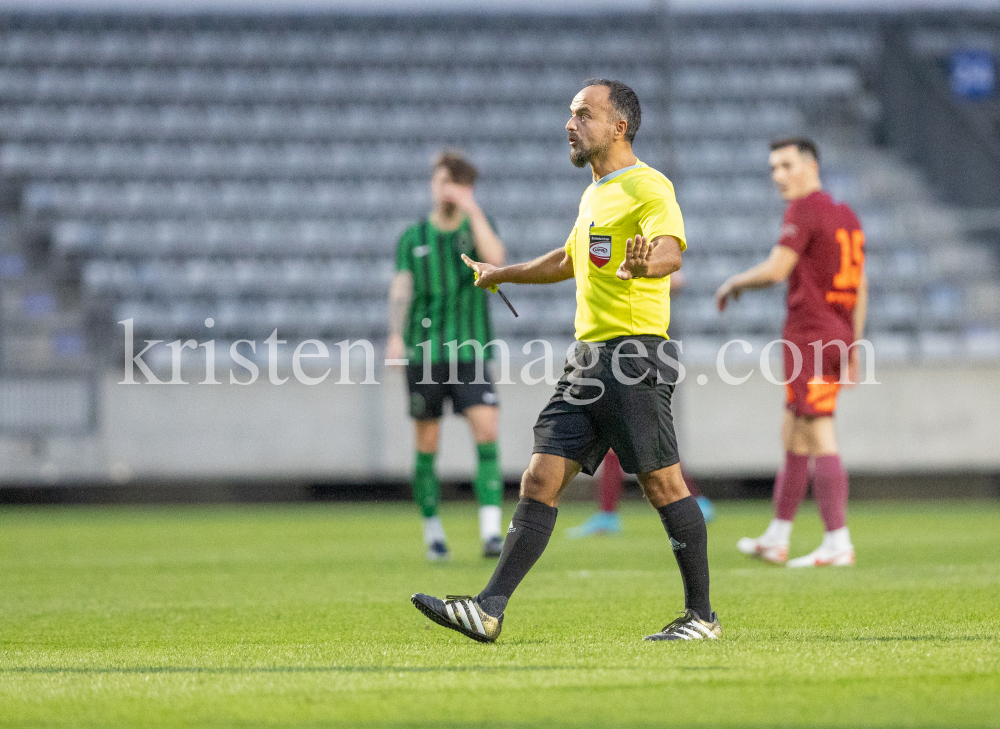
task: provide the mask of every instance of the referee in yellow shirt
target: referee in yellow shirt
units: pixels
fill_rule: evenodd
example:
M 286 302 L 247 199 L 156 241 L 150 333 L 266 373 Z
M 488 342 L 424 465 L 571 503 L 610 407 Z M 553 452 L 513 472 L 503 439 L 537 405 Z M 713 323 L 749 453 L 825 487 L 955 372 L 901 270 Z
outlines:
M 530 284 L 556 283 L 575 276 L 577 290 L 576 343 L 555 393 L 536 421 L 534 453 L 522 478 L 520 496 L 496 570 L 480 595 L 442 599 L 419 593 L 410 598 L 416 607 L 435 622 L 484 643 L 499 637 L 507 604 L 514 590 L 544 551 L 555 525 L 559 494 L 580 471 L 591 475 L 612 447 L 626 472 L 635 473 L 646 496 L 662 520 L 681 573 L 685 596 L 685 612 L 646 640 L 701 640 L 721 637 L 721 626 L 710 606 L 706 527 L 702 512 L 682 479 L 670 405 L 676 379 L 677 348 L 668 340 L 670 274 L 679 270 L 686 245 L 682 217 L 669 179 L 636 159 L 631 147 L 642 117 L 635 91 L 617 80 L 589 79 L 570 105 L 571 117 L 566 126 L 573 165 L 591 167 L 594 181 L 583 194 L 576 224 L 565 246 L 527 263 L 498 267 L 464 258 L 478 276 L 477 286 L 486 288 L 505 283 Z

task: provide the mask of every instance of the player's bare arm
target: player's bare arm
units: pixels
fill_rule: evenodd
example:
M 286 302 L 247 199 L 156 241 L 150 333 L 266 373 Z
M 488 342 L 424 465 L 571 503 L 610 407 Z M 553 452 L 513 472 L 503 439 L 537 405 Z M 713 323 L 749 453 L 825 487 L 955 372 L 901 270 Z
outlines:
M 626 240 L 626 256 L 615 275 L 620 279 L 627 280 L 638 278 L 662 278 L 678 271 L 682 264 L 681 242 L 673 236 L 665 235 L 649 240 L 641 235 Z
M 573 277 L 573 261 L 563 248 L 559 248 L 528 262 L 499 267 L 487 263 L 475 261 L 463 254 L 461 259 L 479 275 L 475 286 L 487 289 L 493 286 L 505 283 L 528 284 L 544 284 L 561 282 Z
M 449 182 L 442 185 L 441 194 L 443 201 L 453 203 L 468 216 L 473 235 L 478 256 L 481 260 L 495 266 L 502 266 L 505 259 L 505 250 L 502 242 L 493 230 L 482 210 L 475 199 L 473 187 Z
M 866 319 L 868 288 L 867 276 L 863 273 L 857 289 L 857 297 L 855 307 L 852 314 L 855 341 L 863 339 Z M 853 384 L 857 382 L 860 363 L 860 349 L 856 347 L 850 350 L 848 377 L 849 382 Z
M 772 250 L 767 260 L 743 272 L 730 277 L 719 288 L 716 293 L 716 303 L 719 310 L 724 312 L 729 299 L 737 300 L 742 290 L 767 288 L 787 280 L 799 259 L 799 255 L 793 249 L 777 244 Z
M 386 359 L 402 359 L 405 354 L 405 346 L 403 338 L 403 332 L 409 312 L 413 291 L 413 282 L 412 273 L 408 271 L 396 272 L 391 282 L 389 300 L 389 334 L 386 351 Z
M 855 307 L 852 313 L 855 340 L 863 339 L 864 333 L 866 317 L 868 291 L 868 282 L 866 274 L 862 274 L 860 281 L 857 288 L 857 298 Z

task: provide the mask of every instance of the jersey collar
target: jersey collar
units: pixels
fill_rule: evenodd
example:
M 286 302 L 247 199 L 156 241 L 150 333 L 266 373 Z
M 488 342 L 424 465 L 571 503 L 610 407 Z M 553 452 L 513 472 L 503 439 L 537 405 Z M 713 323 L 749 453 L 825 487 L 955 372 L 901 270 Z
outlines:
M 636 164 L 622 168 L 608 174 L 591 184 L 595 187 L 599 187 L 625 173 L 638 168 L 644 166 L 642 162 L 637 160 Z

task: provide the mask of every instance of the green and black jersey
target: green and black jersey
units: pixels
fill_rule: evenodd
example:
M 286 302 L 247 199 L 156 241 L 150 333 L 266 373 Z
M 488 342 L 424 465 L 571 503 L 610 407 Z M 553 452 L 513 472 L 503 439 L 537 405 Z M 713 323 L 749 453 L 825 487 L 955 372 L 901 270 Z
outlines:
M 483 345 L 493 339 L 485 290 L 474 286 L 474 272 L 460 259 L 463 253 L 479 261 L 469 220 L 465 219 L 455 231 L 442 232 L 426 218 L 404 231 L 398 244 L 396 260 L 396 272 L 411 271 L 413 276 L 413 296 L 408 318 L 403 333 L 409 360 L 424 361 L 424 348 L 417 348 L 418 344 L 429 340 L 431 361 L 436 363 L 449 361 L 445 343 L 455 341 L 459 344 L 473 339 Z M 475 361 L 476 353 L 472 345 L 458 348 L 458 362 Z M 492 359 L 492 347 L 485 350 L 484 359 Z

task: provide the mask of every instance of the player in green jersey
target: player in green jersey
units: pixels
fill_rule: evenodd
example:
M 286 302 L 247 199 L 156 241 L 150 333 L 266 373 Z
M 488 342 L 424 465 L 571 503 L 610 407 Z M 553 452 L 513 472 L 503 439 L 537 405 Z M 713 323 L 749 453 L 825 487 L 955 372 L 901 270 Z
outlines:
M 503 482 L 498 459 L 498 399 L 489 378 L 477 377 L 476 356 L 489 360 L 492 348 L 482 349 L 493 338 L 485 291 L 475 286 L 461 255 L 494 265 L 504 264 L 504 245 L 474 198 L 474 185 L 478 172 L 462 153 L 446 149 L 435 161 L 430 184 L 433 208 L 429 215 L 404 231 L 397 248 L 396 271 L 390 290 L 390 328 L 385 359 L 405 362 L 411 415 L 415 423 L 416 450 L 413 494 L 424 516 L 424 536 L 428 559 L 439 560 L 449 558 L 445 534 L 438 514 L 439 484 L 434 470 L 444 399 L 450 399 L 454 413 L 465 416 L 477 445 L 478 469 L 473 485 L 480 504 L 479 517 L 484 557 L 498 557 L 501 550 L 501 505 Z M 456 360 L 456 377 L 451 376 L 452 359 Z

